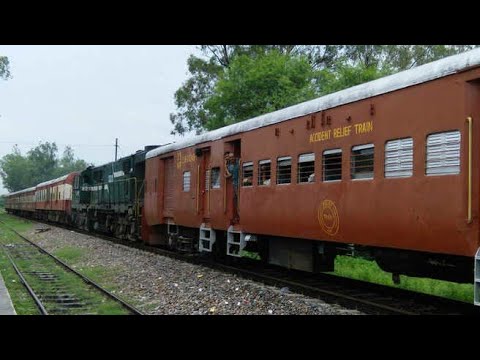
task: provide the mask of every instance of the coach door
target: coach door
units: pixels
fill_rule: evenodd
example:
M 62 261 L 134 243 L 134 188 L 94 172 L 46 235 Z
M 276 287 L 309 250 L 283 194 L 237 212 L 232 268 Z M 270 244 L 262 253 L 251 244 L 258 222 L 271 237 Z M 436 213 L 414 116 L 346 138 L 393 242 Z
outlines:
M 205 220 L 210 218 L 210 201 L 211 179 L 210 152 L 210 147 L 202 149 L 202 157 L 200 163 L 200 183 L 199 181 L 200 189 L 200 199 L 201 205 L 199 210 Z
M 227 161 L 224 157 L 223 175 L 221 175 L 225 178 L 224 197 L 224 212 L 229 219 L 235 223 L 239 223 L 239 211 L 240 189 L 239 185 L 240 177 L 241 151 L 241 139 L 224 143 L 224 156 L 227 154 L 233 154 L 233 162 L 237 164 L 236 172 L 229 177 L 225 177 L 226 168 L 232 160 Z
M 175 208 L 175 176 L 174 159 L 175 158 L 171 157 L 164 160 L 164 192 L 163 191 L 164 199 L 164 209 L 163 213 L 164 217 L 173 217 L 173 213 Z

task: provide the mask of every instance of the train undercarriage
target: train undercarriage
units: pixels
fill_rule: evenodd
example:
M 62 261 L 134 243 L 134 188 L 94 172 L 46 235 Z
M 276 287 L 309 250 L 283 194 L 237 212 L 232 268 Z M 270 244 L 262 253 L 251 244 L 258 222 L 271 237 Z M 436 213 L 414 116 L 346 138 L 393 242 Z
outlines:
M 460 283 L 471 283 L 474 278 L 474 258 L 385 248 L 358 246 L 348 244 L 251 234 L 244 233 L 231 227 L 226 231 L 214 230 L 203 224 L 199 229 L 184 227 L 172 223 L 165 225 L 152 226 L 149 244 L 154 245 L 166 246 L 177 251 L 210 253 L 216 258 L 252 257 L 266 263 L 292 269 L 316 273 L 321 272 L 332 272 L 335 268 L 335 258 L 339 255 L 345 255 L 374 260 L 382 270 L 392 274 L 392 279 L 395 283 L 399 283 L 401 275 L 429 278 Z

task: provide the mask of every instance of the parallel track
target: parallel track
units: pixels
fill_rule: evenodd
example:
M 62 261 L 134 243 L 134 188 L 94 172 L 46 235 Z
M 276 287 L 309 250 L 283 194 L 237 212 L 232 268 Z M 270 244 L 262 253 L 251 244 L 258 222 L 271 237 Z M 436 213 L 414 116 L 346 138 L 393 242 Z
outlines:
M 347 308 L 356 309 L 368 314 L 424 315 L 480 315 L 480 309 L 468 303 L 402 289 L 362 281 L 329 274 L 312 274 L 299 271 L 294 271 L 275 266 L 262 264 L 256 261 L 235 258 L 230 264 L 221 263 L 212 260 L 210 256 L 184 254 L 156 247 L 148 246 L 140 242 L 134 242 L 111 237 L 103 234 L 89 232 L 60 224 L 44 223 L 52 226 L 56 226 L 83 234 L 98 237 L 111 242 L 153 253 L 227 272 L 270 285 L 284 288 L 318 298 L 329 303 L 338 304 Z
M 41 266 L 45 264 L 45 258 L 51 259 L 67 272 L 73 274 L 80 279 L 91 289 L 112 301 L 119 304 L 129 315 L 143 315 L 143 313 L 134 307 L 75 270 L 58 258 L 5 224 L 4 222 L 0 221 L 3 226 L 25 242 L 22 244 L 17 243 L 4 246 L 5 252 L 16 273 L 34 301 L 39 310 L 42 315 L 73 314 L 95 314 L 96 306 L 101 305 L 96 303 L 90 299 L 83 299 L 70 287 L 62 283 L 61 274 L 51 271 L 52 265 Z M 30 277 L 44 282 L 47 285 L 36 291 L 34 286 L 26 279 Z M 22 270 L 17 261 L 19 260 L 29 262 L 30 267 L 28 271 Z

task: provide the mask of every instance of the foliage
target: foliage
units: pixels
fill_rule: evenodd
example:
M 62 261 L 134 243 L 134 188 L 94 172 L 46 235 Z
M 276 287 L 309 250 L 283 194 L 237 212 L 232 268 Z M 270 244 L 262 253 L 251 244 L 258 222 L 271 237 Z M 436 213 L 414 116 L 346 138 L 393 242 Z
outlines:
M 324 95 L 338 91 L 376 79 L 390 74 L 390 71 L 386 69 L 380 69 L 374 66 L 367 66 L 363 64 L 355 65 L 357 66 L 340 63 L 336 65 L 336 70 L 332 71 L 325 69 L 318 71 L 316 82 L 318 95 Z
M 8 57 L 4 56 L 0 56 L 0 79 L 2 79 L 6 80 L 12 77 L 11 76 L 9 65 L 9 61 Z
M 85 169 L 88 165 L 84 160 L 75 159 L 73 150 L 68 145 L 65 149 L 62 157 L 58 158 L 58 149 L 55 143 L 41 143 L 36 147 L 32 149 L 24 156 L 21 153 L 17 146 L 14 146 L 12 153 L 5 155 L 0 161 L 0 175 L 6 188 L 12 192 L 35 186 L 40 183 L 46 181 L 59 177 L 72 172 Z
M 188 67 L 191 77 L 175 92 L 175 103 L 178 111 L 169 115 L 174 128 L 172 134 L 182 135 L 192 130 L 198 134 L 206 130 L 211 130 L 290 105 L 356 85 L 403 70 L 471 49 L 474 45 L 202 45 L 200 49 L 203 57 L 191 56 L 188 61 Z
M 293 57 L 282 54 L 278 51 L 273 51 L 256 59 L 246 55 L 237 56 L 231 63 L 229 69 L 221 75 L 212 93 L 203 106 L 210 115 L 205 124 L 207 129 L 214 129 L 297 103 L 315 97 L 315 91 L 312 81 L 314 71 L 305 57 Z

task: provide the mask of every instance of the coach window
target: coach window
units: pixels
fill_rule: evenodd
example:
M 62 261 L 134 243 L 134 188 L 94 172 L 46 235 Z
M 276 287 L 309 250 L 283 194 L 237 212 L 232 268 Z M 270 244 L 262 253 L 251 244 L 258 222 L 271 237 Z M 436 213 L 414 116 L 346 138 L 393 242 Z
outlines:
M 373 179 L 374 173 L 374 145 L 372 144 L 362 145 L 352 147 L 351 162 L 351 179 Z
M 219 189 L 220 187 L 220 169 L 219 167 L 215 167 L 211 169 L 211 188 L 214 189 Z
M 342 149 L 330 149 L 324 151 L 323 154 L 322 164 L 323 166 L 322 180 L 325 182 L 334 181 L 340 181 L 342 178 Z
M 290 184 L 291 182 L 291 166 L 292 162 L 291 157 L 282 157 L 277 159 L 277 184 Z
M 413 138 L 405 138 L 403 139 L 391 140 L 386 142 L 385 147 L 385 177 L 388 178 L 411 177 L 413 173 Z
M 433 134 L 427 136 L 426 153 L 426 175 L 437 175 L 460 174 L 460 150 L 461 136 L 460 131 L 448 131 L 450 132 L 445 132 Z
M 303 154 L 299 156 L 298 160 L 297 183 L 311 183 L 315 181 L 315 153 L 310 153 L 308 154 Z
M 190 191 L 190 187 L 191 173 L 188 171 L 183 173 L 183 190 L 184 192 L 188 192 Z
M 247 187 L 252 186 L 253 184 L 253 162 L 244 162 L 242 168 L 242 186 Z
M 271 179 L 271 161 L 269 160 L 261 160 L 260 162 L 259 160 L 258 185 L 262 186 L 266 185 L 270 185 Z

